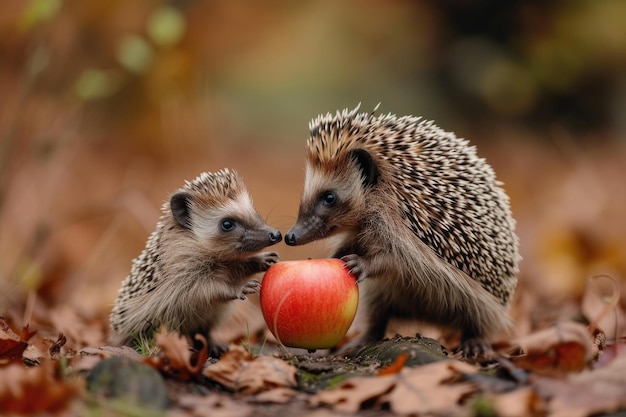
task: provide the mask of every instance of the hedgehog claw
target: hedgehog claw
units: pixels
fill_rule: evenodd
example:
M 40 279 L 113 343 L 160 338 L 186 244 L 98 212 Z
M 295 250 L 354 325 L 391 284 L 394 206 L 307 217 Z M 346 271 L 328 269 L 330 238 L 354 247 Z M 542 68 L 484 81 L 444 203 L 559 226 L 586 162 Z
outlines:
M 483 339 L 473 337 L 475 338 L 468 338 L 462 340 L 460 345 L 457 350 L 464 359 L 476 360 L 480 362 L 485 361 L 489 361 L 495 357 L 495 353 L 490 345 Z
M 265 252 L 258 255 L 260 266 L 260 272 L 266 271 L 272 265 L 278 262 L 279 260 L 279 256 L 277 252 Z
M 255 294 L 259 292 L 261 284 L 258 280 L 249 280 L 242 289 L 240 297 L 242 299 L 247 299 L 246 294 Z
M 345 268 L 349 270 L 351 274 L 355 275 L 357 284 L 362 282 L 366 276 L 366 269 L 365 264 L 362 258 L 355 254 L 346 255 L 340 258 L 345 262 Z

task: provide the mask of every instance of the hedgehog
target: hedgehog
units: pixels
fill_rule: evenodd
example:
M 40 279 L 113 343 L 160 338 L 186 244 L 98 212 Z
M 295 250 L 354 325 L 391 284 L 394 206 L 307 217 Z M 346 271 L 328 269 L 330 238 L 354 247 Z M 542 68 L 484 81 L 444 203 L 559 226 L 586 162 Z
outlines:
M 197 349 L 204 345 L 194 336 L 199 333 L 207 338 L 211 356 L 218 356 L 225 351 L 225 347 L 212 341 L 210 332 L 220 322 L 233 300 L 245 300 L 247 295 L 259 292 L 260 282 L 251 276 L 267 269 L 279 260 L 276 252 L 258 252 L 283 240 L 280 232 L 268 226 L 255 209 L 246 187 L 235 171 L 225 169 L 212 173 L 203 173 L 176 191 L 162 207 L 162 214 L 142 253 L 133 261 L 130 273 L 123 282 L 110 316 L 111 345 L 130 344 L 150 339 L 162 325 L 187 337 Z
M 390 318 L 414 319 L 460 332 L 459 354 L 466 357 L 490 357 L 493 353 L 490 343 L 499 333 L 510 329 L 511 323 L 507 307 L 516 286 L 519 260 L 517 236 L 508 198 L 493 170 L 468 142 L 419 117 L 359 113 L 358 108 L 320 116 L 310 122 L 310 136 L 306 144 L 305 181 L 296 224 L 285 234 L 285 244 L 295 246 L 335 235 L 332 257 L 342 259 L 359 284 L 365 320 L 364 331 L 340 351 L 350 350 L 383 338 Z

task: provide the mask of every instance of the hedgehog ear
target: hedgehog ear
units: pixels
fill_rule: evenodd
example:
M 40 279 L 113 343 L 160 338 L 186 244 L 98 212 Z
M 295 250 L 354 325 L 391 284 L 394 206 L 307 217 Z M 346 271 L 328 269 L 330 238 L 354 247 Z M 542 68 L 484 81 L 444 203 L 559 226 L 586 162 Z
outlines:
M 177 223 L 182 227 L 188 229 L 190 228 L 190 208 L 191 196 L 189 193 L 180 191 L 171 196 L 170 202 L 170 206 L 172 214 Z
M 358 166 L 362 174 L 362 179 L 364 187 L 370 187 L 376 185 L 378 178 L 378 168 L 370 154 L 366 150 L 358 149 L 351 152 L 351 156 Z

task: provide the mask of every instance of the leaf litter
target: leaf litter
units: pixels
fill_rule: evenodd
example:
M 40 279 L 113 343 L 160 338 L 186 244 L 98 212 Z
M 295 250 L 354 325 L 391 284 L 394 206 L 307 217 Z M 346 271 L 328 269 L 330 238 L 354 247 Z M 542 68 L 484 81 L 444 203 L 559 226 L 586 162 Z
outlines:
M 157 342 L 160 352 L 145 358 L 131 349 L 106 346 L 106 321 L 101 314 L 86 312 L 67 303 L 42 303 L 35 307 L 31 326 L 10 325 L 8 320 L 0 320 L 0 414 L 84 415 L 89 405 L 83 381 L 97 364 L 108 358 L 122 356 L 152 365 L 167 383 L 173 401 L 166 412 L 168 416 L 197 416 L 334 415 L 338 412 L 368 415 L 477 415 L 482 410 L 491 410 L 492 414 L 507 417 L 532 415 L 561 416 L 591 416 L 625 410 L 626 386 L 626 314 L 620 301 L 618 284 L 600 276 L 588 281 L 586 291 L 571 291 L 572 280 L 594 275 L 584 257 L 615 265 L 613 253 L 624 249 L 621 241 L 609 241 L 597 247 L 607 253 L 589 254 L 588 239 L 604 236 L 605 230 L 595 231 L 596 222 L 583 225 L 546 248 L 548 257 L 558 257 L 571 269 L 556 275 L 536 258 L 531 266 L 540 270 L 533 275 L 542 282 L 526 279 L 520 283 L 520 311 L 516 315 L 520 337 L 499 348 L 502 358 L 496 363 L 481 367 L 450 359 L 422 365 L 416 364 L 399 352 L 391 363 L 349 367 L 346 363 L 359 364 L 364 358 L 348 358 L 345 363 L 325 354 L 315 356 L 318 367 L 298 356 L 299 352 L 276 355 L 270 342 L 254 356 L 233 336 L 229 350 L 218 362 L 206 361 L 203 351 L 191 351 L 186 340 L 166 334 Z M 311 384 L 303 386 L 304 372 L 323 374 L 339 369 L 343 378 L 329 385 Z M 550 315 L 560 304 L 545 296 L 551 288 L 570 291 L 567 308 Z M 566 230 L 559 222 L 553 230 L 540 222 L 536 229 L 547 233 Z M 184 393 L 175 393 L 173 382 L 189 388 Z M 382 343 L 398 345 L 406 339 L 393 339 Z M 256 352 L 259 348 L 249 343 L 246 347 Z M 562 206 L 552 210 L 560 216 Z M 257 332 L 252 326 L 252 342 Z M 242 334 L 241 327 L 232 328 Z
M 65 338 L 46 341 L 47 350 L 40 348 L 37 362 L 28 359 L 25 354 L 38 334 L 26 327 L 18 334 L 4 321 L 0 321 L 0 346 L 4 346 L 0 368 L 0 402 L 3 411 L 19 415 L 45 411 L 54 414 L 70 409 L 72 403 L 84 404 L 84 389 L 79 381 L 104 359 L 121 356 L 149 364 L 160 372 L 165 380 L 204 388 L 201 395 L 192 391 L 175 396 L 167 415 L 225 415 L 256 415 L 260 407 L 284 407 L 297 415 L 319 409 L 330 409 L 340 413 L 357 414 L 367 411 L 395 415 L 465 415 L 469 410 L 487 405 L 499 415 L 512 417 L 539 413 L 549 416 L 585 416 L 626 409 L 626 356 L 623 349 L 613 359 L 599 366 L 594 353 L 594 333 L 585 325 L 574 322 L 564 322 L 515 340 L 501 349 L 503 355 L 501 363 L 481 366 L 450 358 L 419 366 L 407 366 L 408 354 L 400 352 L 392 363 L 373 369 L 371 365 L 351 370 L 330 356 L 322 354 L 316 360 L 325 365 L 314 367 L 302 357 L 265 353 L 254 355 L 240 344 L 234 344 L 216 361 L 208 360 L 208 345 L 199 350 L 191 349 L 187 340 L 173 333 L 161 332 L 155 337 L 160 352 L 145 358 L 131 349 L 107 346 L 82 348 L 76 356 L 70 350 L 60 350 Z M 312 369 L 327 371 L 340 366 L 347 377 L 333 388 L 311 390 L 300 387 L 299 375 Z M 407 343 L 406 339 L 394 338 L 383 343 Z M 37 393 L 38 401 L 26 400 Z M 64 359 L 68 370 L 60 369 Z M 517 377 L 524 371 L 528 377 Z M 357 364 L 362 358 L 352 358 Z M 74 376 L 63 377 L 64 372 Z

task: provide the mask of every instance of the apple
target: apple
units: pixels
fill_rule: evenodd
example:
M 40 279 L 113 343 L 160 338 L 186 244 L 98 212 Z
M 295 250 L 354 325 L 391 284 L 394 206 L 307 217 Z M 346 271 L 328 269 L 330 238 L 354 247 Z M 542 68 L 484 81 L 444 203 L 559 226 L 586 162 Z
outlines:
M 263 278 L 260 291 L 260 305 L 265 320 L 272 334 L 285 346 L 303 348 L 313 350 L 334 347 L 346 334 L 355 316 L 358 304 L 358 288 L 355 277 L 344 266 L 344 261 L 333 259 L 282 261 L 272 265 L 266 272 Z

